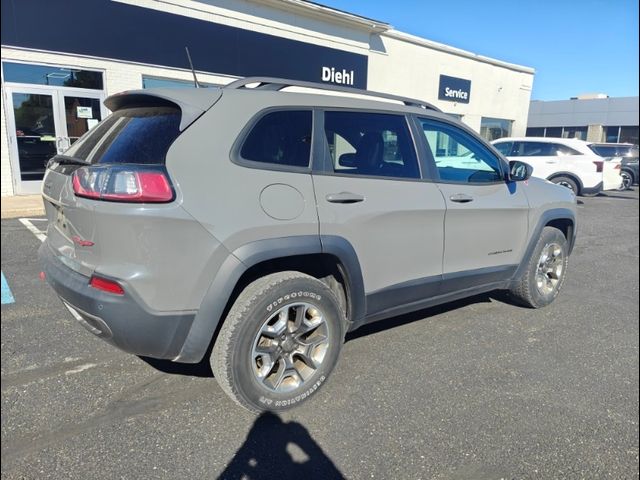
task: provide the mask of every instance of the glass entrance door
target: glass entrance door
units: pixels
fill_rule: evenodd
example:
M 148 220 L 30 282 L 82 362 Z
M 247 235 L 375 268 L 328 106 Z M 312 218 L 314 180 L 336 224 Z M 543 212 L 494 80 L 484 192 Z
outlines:
M 48 160 L 53 156 L 63 152 L 82 135 L 98 123 L 103 117 L 103 109 L 101 105 L 103 97 L 102 92 L 88 92 L 69 88 L 25 87 L 7 87 L 7 99 L 11 101 L 10 109 L 14 114 L 7 117 L 11 144 L 10 148 L 15 190 L 17 194 L 40 194 L 41 183 Z

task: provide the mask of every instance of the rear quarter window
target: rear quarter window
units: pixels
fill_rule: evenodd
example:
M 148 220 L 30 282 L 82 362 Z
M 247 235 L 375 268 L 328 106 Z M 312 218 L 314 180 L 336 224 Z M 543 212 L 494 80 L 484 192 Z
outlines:
M 124 163 L 143 164 L 165 164 L 166 154 L 170 146 L 180 133 L 181 112 L 178 108 L 166 107 L 141 107 L 139 108 L 126 108 L 116 111 L 78 140 L 65 152 L 64 156 L 76 158 L 90 164 L 120 164 Z
M 240 156 L 242 160 L 285 167 L 308 167 L 310 162 L 311 139 L 312 133 L 312 112 L 308 110 L 284 110 L 267 113 L 257 121 L 245 139 L 240 150 Z

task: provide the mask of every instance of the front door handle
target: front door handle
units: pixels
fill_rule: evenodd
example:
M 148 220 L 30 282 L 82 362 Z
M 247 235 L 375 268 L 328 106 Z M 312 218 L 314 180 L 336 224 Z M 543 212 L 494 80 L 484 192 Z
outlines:
M 364 196 L 356 194 L 349 192 L 341 192 L 339 193 L 334 193 L 326 195 L 326 200 L 331 203 L 351 204 L 361 202 L 365 200 Z
M 456 194 L 449 197 L 451 201 L 457 203 L 468 203 L 473 201 L 474 199 L 473 197 L 465 194 Z

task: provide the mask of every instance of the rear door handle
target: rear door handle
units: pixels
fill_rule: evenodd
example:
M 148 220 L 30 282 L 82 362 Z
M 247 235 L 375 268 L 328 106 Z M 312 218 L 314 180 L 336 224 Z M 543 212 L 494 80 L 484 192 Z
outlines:
M 450 201 L 458 203 L 468 203 L 473 201 L 474 199 L 473 197 L 465 194 L 456 194 L 451 196 L 450 197 Z
M 361 202 L 365 200 L 364 196 L 348 192 L 342 192 L 338 193 L 334 193 L 326 195 L 326 200 L 331 203 L 351 204 Z

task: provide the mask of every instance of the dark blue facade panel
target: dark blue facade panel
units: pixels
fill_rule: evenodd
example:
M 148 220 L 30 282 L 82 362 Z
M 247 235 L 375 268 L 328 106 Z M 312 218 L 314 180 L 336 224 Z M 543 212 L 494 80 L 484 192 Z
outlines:
M 196 69 L 212 73 L 240 76 L 273 76 L 299 80 L 321 82 L 323 77 L 323 67 L 344 73 L 342 84 L 366 90 L 368 60 L 367 56 L 192 18 L 106 0 L 2 0 L 1 39 L 2 45 L 78 54 L 178 68 L 189 68 L 184 46 L 188 46 Z M 337 83 L 332 75 L 330 82 Z

